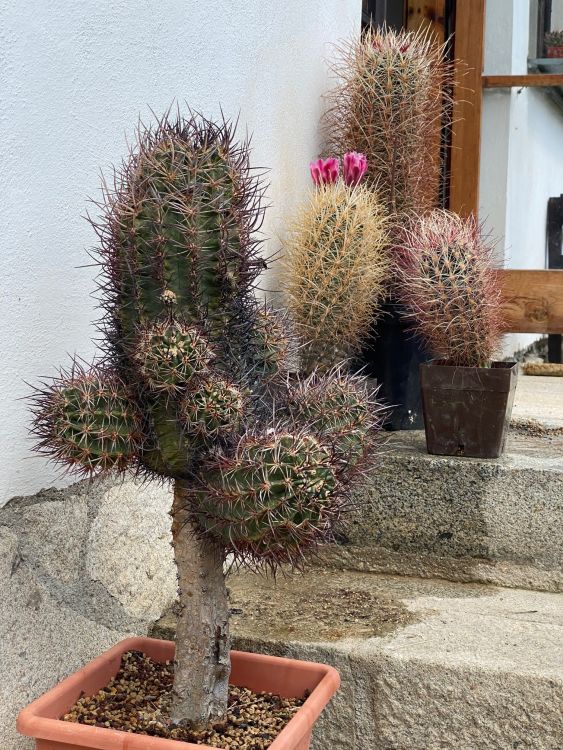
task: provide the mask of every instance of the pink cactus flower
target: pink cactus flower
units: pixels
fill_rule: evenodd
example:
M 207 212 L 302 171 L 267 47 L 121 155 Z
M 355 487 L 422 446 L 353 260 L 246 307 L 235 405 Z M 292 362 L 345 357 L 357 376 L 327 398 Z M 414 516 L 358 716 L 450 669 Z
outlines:
M 358 184 L 367 170 L 367 160 L 364 154 L 353 152 L 347 152 L 343 158 L 343 178 L 346 185 L 353 186 Z
M 314 184 L 318 186 L 322 184 L 330 184 L 336 182 L 339 176 L 340 163 L 338 159 L 334 157 L 331 157 L 324 160 L 320 159 L 310 163 L 310 171 Z

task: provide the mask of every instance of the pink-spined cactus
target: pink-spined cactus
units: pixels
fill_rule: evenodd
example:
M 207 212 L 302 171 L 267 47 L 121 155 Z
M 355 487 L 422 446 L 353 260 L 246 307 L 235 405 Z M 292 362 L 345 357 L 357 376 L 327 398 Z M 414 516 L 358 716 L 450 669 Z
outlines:
M 473 216 L 466 219 L 445 210 L 436 210 L 425 216 L 413 219 L 403 232 L 397 248 L 399 275 L 397 290 L 414 330 L 426 343 L 430 351 L 447 365 L 471 367 L 487 367 L 497 350 L 502 330 L 500 314 L 500 286 L 494 266 L 494 243 L 482 233 L 482 228 Z
M 353 186 L 359 184 L 368 168 L 366 155 L 353 151 L 345 154 L 343 158 L 343 179 L 346 185 Z
M 334 183 L 339 179 L 340 165 L 339 159 L 334 157 L 330 157 L 326 159 L 319 158 L 319 159 L 310 163 L 310 168 L 311 176 L 315 185 L 330 184 Z

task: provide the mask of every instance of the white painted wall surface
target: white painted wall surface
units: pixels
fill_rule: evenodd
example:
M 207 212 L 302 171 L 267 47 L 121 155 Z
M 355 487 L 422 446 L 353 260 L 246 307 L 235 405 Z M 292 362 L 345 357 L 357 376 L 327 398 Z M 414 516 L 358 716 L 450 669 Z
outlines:
M 548 197 L 563 194 L 563 109 L 556 107 L 542 90 L 512 89 L 484 91 L 482 131 L 480 195 L 480 217 L 499 242 L 499 253 L 508 268 L 540 269 L 546 266 L 546 222 Z M 530 7 L 528 0 L 496 0 L 487 3 L 485 37 L 485 74 L 526 74 L 529 47 Z M 537 337 L 523 333 L 506 337 L 505 353 L 509 354 L 527 345 Z
M 317 152 L 318 120 L 327 83 L 325 62 L 332 43 L 360 29 L 361 0 L 143 0 L 60 0 L 56 2 L 0 0 L 0 147 L 2 219 L 0 266 L 2 289 L 0 317 L 0 391 L 2 420 L 0 426 L 0 505 L 14 495 L 34 493 L 42 487 L 67 484 L 41 459 L 30 456 L 27 406 L 21 399 L 28 391 L 24 382 L 55 374 L 55 365 L 68 363 L 68 351 L 90 358 L 94 352 L 92 322 L 97 316 L 92 297 L 94 269 L 77 267 L 88 262 L 85 250 L 94 244 L 94 234 L 83 219 L 87 196 L 98 196 L 100 172 L 125 154 L 125 134 L 131 134 L 138 115 L 149 118 L 149 108 L 161 113 L 175 98 L 215 117 L 221 103 L 226 114 L 237 116 L 254 134 L 254 164 L 271 168 L 270 210 L 265 231 L 276 233 L 309 182 L 307 163 Z

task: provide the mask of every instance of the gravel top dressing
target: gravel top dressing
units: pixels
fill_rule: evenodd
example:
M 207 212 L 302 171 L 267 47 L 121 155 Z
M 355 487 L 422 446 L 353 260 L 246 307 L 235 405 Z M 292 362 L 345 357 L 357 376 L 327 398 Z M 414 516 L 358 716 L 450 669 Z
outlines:
M 195 731 L 171 725 L 168 712 L 170 707 L 174 665 L 170 662 L 160 664 L 140 652 L 132 651 L 123 655 L 120 670 L 112 681 L 95 695 L 81 697 L 62 719 L 66 721 L 207 745 L 219 748 L 242 750 L 266 750 L 303 703 L 305 699 L 289 699 L 266 693 L 257 694 L 245 688 L 230 686 L 227 717 L 226 722 L 204 731 Z

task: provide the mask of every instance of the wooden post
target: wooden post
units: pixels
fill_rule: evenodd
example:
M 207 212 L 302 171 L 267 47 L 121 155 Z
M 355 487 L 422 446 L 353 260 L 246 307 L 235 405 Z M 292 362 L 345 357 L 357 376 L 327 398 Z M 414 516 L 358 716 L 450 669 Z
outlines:
M 483 65 L 484 41 L 485 0 L 457 1 L 456 8 L 454 54 L 457 61 L 456 70 L 456 91 L 454 109 L 454 129 L 452 143 L 450 182 L 450 209 L 464 216 L 478 213 L 482 88 L 481 80 Z
M 549 334 L 563 334 L 563 270 L 514 270 L 504 269 L 498 271 L 502 292 L 502 314 L 505 332 Z

